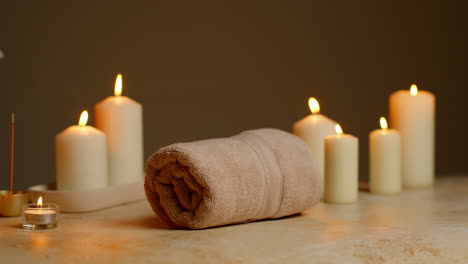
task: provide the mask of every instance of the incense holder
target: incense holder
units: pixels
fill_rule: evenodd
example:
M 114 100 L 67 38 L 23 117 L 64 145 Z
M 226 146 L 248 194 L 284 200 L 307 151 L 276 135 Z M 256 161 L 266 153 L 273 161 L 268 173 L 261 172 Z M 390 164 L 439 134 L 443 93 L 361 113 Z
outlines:
M 0 190 L 0 216 L 12 217 L 16 217 L 21 215 L 23 206 L 29 202 L 29 194 L 26 192 L 20 191 L 16 191 L 11 194 L 6 190 Z

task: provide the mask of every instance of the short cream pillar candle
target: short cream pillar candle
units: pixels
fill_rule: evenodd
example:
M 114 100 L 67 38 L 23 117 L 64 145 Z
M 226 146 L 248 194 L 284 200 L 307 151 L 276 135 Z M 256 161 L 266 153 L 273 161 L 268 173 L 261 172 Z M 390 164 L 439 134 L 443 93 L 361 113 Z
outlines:
M 340 126 L 336 124 L 336 132 L 337 134 L 326 137 L 325 144 L 325 185 L 324 200 L 328 203 L 353 203 L 357 201 L 358 195 L 358 138 L 348 134 L 344 134 Z
M 328 118 L 320 113 L 320 106 L 318 102 L 315 98 L 311 97 L 308 102 L 310 109 L 312 113 L 306 117 L 296 122 L 293 126 L 293 133 L 298 136 L 302 138 L 308 145 L 312 152 L 316 163 L 317 168 L 320 174 L 323 178 L 324 172 L 324 146 L 326 137 L 335 133 L 335 128 L 336 122 Z
M 86 190 L 102 188 L 106 187 L 108 183 L 106 145 L 106 137 L 104 133 L 91 126 L 86 125 L 88 117 L 87 111 L 83 111 L 80 117 L 79 125 L 70 127 L 60 133 L 55 137 L 56 159 L 56 178 L 58 190 Z
M 435 176 L 435 95 L 426 91 L 418 91 L 417 86 L 413 84 L 409 91 L 398 91 L 392 94 L 389 99 L 390 113 L 390 126 L 400 132 L 402 145 L 402 178 L 404 187 L 424 187 L 433 186 Z
M 142 105 L 126 96 L 122 96 L 122 76 L 119 74 L 116 79 L 114 92 L 115 96 L 111 96 L 95 105 L 95 115 L 96 127 L 104 132 L 107 137 L 107 149 L 109 165 L 109 181 L 110 185 L 123 184 L 135 182 L 142 180 L 144 175 L 143 144 L 143 126 Z
M 385 194 L 392 194 L 401 192 L 401 152 L 400 133 L 394 129 L 389 129 L 385 118 L 383 116 L 380 120 L 381 129 L 374 130 L 369 136 L 369 154 L 370 160 L 369 165 L 370 179 L 369 177 L 370 185 L 370 191 L 374 193 Z

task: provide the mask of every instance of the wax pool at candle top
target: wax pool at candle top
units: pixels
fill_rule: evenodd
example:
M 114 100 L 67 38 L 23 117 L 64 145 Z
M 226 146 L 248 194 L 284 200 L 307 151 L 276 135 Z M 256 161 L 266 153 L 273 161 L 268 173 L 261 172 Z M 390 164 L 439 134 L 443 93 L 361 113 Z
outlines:
M 100 103 L 111 103 L 111 102 L 115 104 L 132 104 L 137 103 L 137 102 L 126 96 L 109 96 L 104 100 Z
M 82 126 L 74 125 L 69 127 L 63 131 L 67 131 L 73 133 L 74 135 L 78 134 L 83 135 L 101 135 L 102 133 L 102 132 L 91 126 Z M 73 135 L 68 133 L 64 135 L 66 136 Z
M 26 214 L 34 214 L 41 215 L 52 214 L 56 214 L 56 212 L 55 210 L 47 209 L 27 209 L 23 212 Z

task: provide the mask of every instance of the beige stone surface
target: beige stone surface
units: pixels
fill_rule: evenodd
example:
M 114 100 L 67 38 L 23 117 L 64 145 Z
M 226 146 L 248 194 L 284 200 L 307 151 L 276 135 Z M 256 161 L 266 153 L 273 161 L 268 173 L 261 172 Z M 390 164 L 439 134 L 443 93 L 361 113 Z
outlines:
M 468 176 L 440 178 L 433 189 L 407 190 L 399 195 L 385 196 L 360 192 L 359 203 L 348 205 L 333 205 L 321 203 L 300 215 L 282 219 L 193 231 L 168 229 L 159 221 L 145 201 L 96 212 L 83 214 L 64 214 L 58 228 L 45 231 L 28 231 L 20 228 L 20 218 L 0 218 L 0 263 L 168 263 L 397 263 L 468 263 Z

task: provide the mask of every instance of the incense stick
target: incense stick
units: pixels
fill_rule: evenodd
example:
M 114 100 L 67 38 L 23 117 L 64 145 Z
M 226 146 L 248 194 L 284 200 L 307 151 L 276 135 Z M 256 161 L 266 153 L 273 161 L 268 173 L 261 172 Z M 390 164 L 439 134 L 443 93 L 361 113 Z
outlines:
M 10 133 L 10 178 L 9 193 L 12 194 L 13 194 L 13 186 L 14 166 L 14 150 L 15 130 L 15 117 L 14 113 L 11 114 Z

